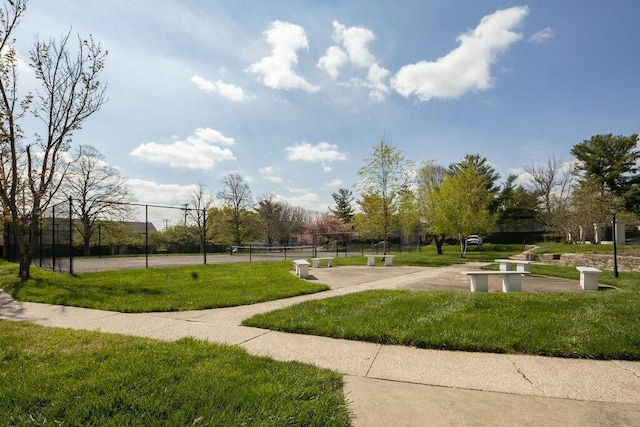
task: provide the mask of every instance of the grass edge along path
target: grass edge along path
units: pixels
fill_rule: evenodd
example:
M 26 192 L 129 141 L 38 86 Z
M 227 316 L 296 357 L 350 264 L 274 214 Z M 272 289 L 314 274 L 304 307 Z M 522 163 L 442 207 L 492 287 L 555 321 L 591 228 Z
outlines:
M 341 374 L 296 362 L 280 362 L 264 357 L 250 356 L 241 347 L 213 344 L 189 338 L 168 342 L 110 334 L 43 327 L 25 323 L 0 320 L 0 421 L 0 425 L 54 424 L 77 425 L 188 425 L 207 426 L 266 425 L 343 426 L 350 424 Z
M 290 307 L 257 315 L 243 321 L 243 325 L 281 331 L 395 345 L 403 345 L 434 349 L 538 355 L 578 358 L 640 360 L 640 278 L 640 273 L 624 272 L 617 281 L 605 270 L 601 283 L 611 282 L 619 289 L 598 292 L 576 293 L 476 293 L 445 291 L 409 291 L 389 290 L 371 291 L 306 302 Z M 577 272 L 573 267 L 534 266 L 550 274 L 578 278 Z
M 330 289 L 326 285 L 305 281 L 290 273 L 291 262 L 287 261 L 217 264 L 100 272 L 72 275 L 53 272 L 32 266 L 32 278 L 25 280 L 17 279 L 17 265 L 3 261 L 0 264 L 0 287 L 17 300 L 125 312 L 148 312 L 198 310 L 251 304 L 318 292 Z

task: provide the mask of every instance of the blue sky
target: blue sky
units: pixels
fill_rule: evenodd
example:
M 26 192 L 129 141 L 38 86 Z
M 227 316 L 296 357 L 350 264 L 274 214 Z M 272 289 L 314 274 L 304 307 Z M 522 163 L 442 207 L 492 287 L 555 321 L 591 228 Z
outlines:
M 242 174 L 255 196 L 268 192 L 296 206 L 323 211 L 334 204 L 331 194 L 341 187 L 350 188 L 358 181 L 357 172 L 382 136 L 415 162 L 434 160 L 446 166 L 469 154 L 482 154 L 504 178 L 510 173 L 522 173 L 522 166 L 554 157 L 570 160 L 570 148 L 597 133 L 631 134 L 638 131 L 640 120 L 640 3 L 633 0 L 599 1 L 577 0 L 521 2 L 461 0 L 383 1 L 283 1 L 31 0 L 18 32 L 17 52 L 25 57 L 36 34 L 57 37 L 71 30 L 85 36 L 90 34 L 109 51 L 104 74 L 110 101 L 75 134 L 74 145 L 93 144 L 128 180 L 137 200 L 144 203 L 185 203 L 198 182 L 204 183 L 215 193 L 221 190 L 220 178 L 233 171 Z

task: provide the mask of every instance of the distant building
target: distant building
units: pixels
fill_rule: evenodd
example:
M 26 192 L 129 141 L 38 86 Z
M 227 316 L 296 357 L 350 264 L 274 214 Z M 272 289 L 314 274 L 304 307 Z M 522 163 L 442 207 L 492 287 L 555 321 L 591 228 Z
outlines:
M 148 233 L 157 232 L 157 230 L 151 221 L 147 223 L 143 222 L 119 221 L 123 224 L 131 227 L 133 231 L 137 234 L 144 235 L 148 229 Z

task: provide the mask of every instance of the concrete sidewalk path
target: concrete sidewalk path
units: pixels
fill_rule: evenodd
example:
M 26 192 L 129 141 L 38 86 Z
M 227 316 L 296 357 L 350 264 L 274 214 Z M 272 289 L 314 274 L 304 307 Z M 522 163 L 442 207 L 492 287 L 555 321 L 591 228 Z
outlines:
M 0 319 L 26 321 L 42 325 L 107 332 L 169 340 L 190 336 L 213 342 L 241 345 L 251 354 L 267 356 L 284 361 L 295 360 L 338 371 L 345 375 L 345 391 L 355 426 L 490 425 L 600 426 L 640 425 L 640 362 L 583 360 L 542 357 L 428 350 L 284 333 L 240 326 L 242 320 L 253 315 L 306 301 L 374 289 L 442 289 L 448 284 L 454 290 L 468 290 L 468 282 L 458 271 L 472 267 L 468 265 L 438 268 L 402 267 L 339 267 L 310 269 L 311 279 L 330 285 L 332 289 L 326 292 L 240 307 L 184 312 L 130 314 L 16 301 L 0 292 Z M 552 284 L 569 292 L 580 292 L 579 283 L 572 281 Z

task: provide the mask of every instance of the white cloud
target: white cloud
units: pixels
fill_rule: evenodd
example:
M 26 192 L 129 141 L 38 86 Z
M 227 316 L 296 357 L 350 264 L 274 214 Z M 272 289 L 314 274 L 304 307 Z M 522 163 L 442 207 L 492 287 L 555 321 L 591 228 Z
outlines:
M 284 148 L 288 153 L 287 159 L 292 161 L 301 160 L 299 161 L 319 162 L 343 160 L 346 160 L 346 155 L 340 152 L 337 145 L 326 142 L 321 142 L 313 146 L 311 143 L 302 143 L 289 147 Z
M 336 21 L 333 21 L 334 33 L 333 37 L 335 41 L 342 44 L 348 55 L 350 61 L 354 64 L 360 67 L 368 67 L 375 63 L 375 57 L 369 51 L 368 44 L 375 39 L 375 36 L 369 29 L 360 27 L 347 27 Z
M 228 148 L 223 148 L 213 144 L 230 145 L 234 144 L 234 138 L 225 137 L 220 131 L 209 128 L 197 128 L 192 135 L 188 136 L 184 141 L 178 140 L 168 144 L 162 144 L 154 142 L 144 143 L 135 148 L 130 154 L 147 161 L 164 164 L 178 168 L 197 169 L 208 170 L 213 169 L 217 162 L 236 159 L 232 151 Z
M 361 84 L 371 90 L 369 95 L 372 100 L 379 102 L 384 100 L 390 91 L 385 82 L 390 72 L 378 64 L 375 57 L 369 50 L 368 44 L 375 39 L 375 35 L 369 29 L 361 27 L 347 27 L 334 20 L 333 25 L 334 28 L 333 39 L 343 47 L 333 46 L 328 48 L 324 56 L 319 59 L 317 67 L 323 69 L 334 79 L 338 77 L 339 70 L 345 63 L 349 62 L 361 68 L 368 68 L 367 79 Z
M 139 179 L 128 179 L 127 182 L 136 203 L 154 205 L 169 206 L 173 208 L 161 208 L 154 206 L 150 206 L 146 212 L 144 206 L 133 206 L 128 220 L 144 221 L 145 217 L 158 229 L 163 229 L 167 226 L 182 224 L 184 220 L 184 204 L 188 203 L 190 195 L 194 193 L 197 189 L 197 185 L 161 184 L 156 182 Z
M 250 97 L 246 96 L 243 89 L 241 87 L 225 83 L 219 79 L 215 82 L 209 81 L 199 76 L 195 75 L 189 80 L 201 90 L 207 93 L 216 93 L 223 97 L 236 102 L 244 101 L 250 99 Z
M 383 101 L 389 93 L 389 89 L 385 82 L 385 81 L 389 74 L 389 71 L 381 67 L 377 63 L 373 63 L 369 69 L 367 77 L 368 84 L 367 86 L 372 89 L 369 95 L 371 100 L 379 102 Z
M 335 179 L 331 181 L 326 183 L 325 186 L 326 187 L 339 187 L 342 185 L 342 181 L 339 179 Z
M 267 181 L 279 184 L 284 182 L 286 181 L 282 178 L 278 176 L 273 175 L 275 172 L 275 167 L 271 166 L 267 166 L 267 167 L 260 168 L 259 171 Z
M 275 168 L 272 166 L 266 166 L 268 167 L 261 168 L 260 167 L 259 172 L 266 175 L 270 175 L 274 173 L 275 172 Z
M 307 188 L 289 188 L 289 191 L 292 193 L 297 194 L 301 194 L 308 193 L 310 190 Z
M 265 178 L 269 181 L 273 183 L 283 183 L 285 180 L 283 178 L 276 176 L 266 176 Z
M 324 69 L 333 79 L 337 78 L 339 73 L 339 69 L 348 61 L 348 55 L 338 47 L 334 46 L 330 46 L 327 50 L 324 56 L 320 58 L 317 64 L 318 68 Z
M 423 61 L 402 67 L 392 79 L 391 85 L 397 92 L 405 97 L 414 95 L 421 101 L 427 101 L 433 98 L 447 99 L 459 97 L 470 91 L 479 90 L 486 90 L 492 87 L 492 79 L 490 67 L 495 61 L 498 53 L 505 50 L 513 43 L 521 39 L 522 35 L 511 30 L 520 24 L 528 12 L 528 7 L 524 6 L 500 10 L 484 17 L 475 29 L 456 37 L 460 45 L 445 56 L 438 59 L 434 62 Z
M 188 141 L 198 141 L 198 140 L 210 143 L 216 143 L 224 145 L 233 145 L 235 141 L 234 139 L 229 137 L 225 137 L 221 132 L 207 127 L 208 128 L 198 128 L 194 131 L 194 135 L 187 138 Z
M 148 181 L 140 179 L 128 179 L 127 183 L 135 199 L 141 203 L 175 205 L 183 205 L 187 200 L 190 194 L 197 190 L 197 185 L 160 184 L 152 181 Z
M 301 49 L 308 49 L 308 41 L 304 29 L 297 25 L 280 21 L 273 21 L 269 29 L 264 32 L 267 41 L 272 47 L 271 55 L 263 58 L 249 67 L 246 72 L 258 75 L 258 80 L 268 87 L 275 89 L 300 89 L 309 92 L 316 92 L 321 88 L 308 82 L 302 77 L 296 74 L 293 69 L 297 65 L 298 59 L 297 51 Z
M 528 39 L 530 41 L 537 43 L 541 43 L 548 39 L 552 38 L 554 35 L 553 29 L 549 27 L 545 27 L 545 28 L 537 32 Z
M 327 173 L 332 171 L 332 170 L 331 166 L 327 165 L 324 165 L 323 163 L 323 172 Z
M 277 194 L 273 199 L 278 202 L 284 202 L 289 204 L 295 206 L 301 207 L 305 209 L 317 211 L 318 210 L 325 210 L 328 208 L 320 203 L 320 198 L 317 194 L 313 193 L 306 193 L 300 196 L 289 197 Z

